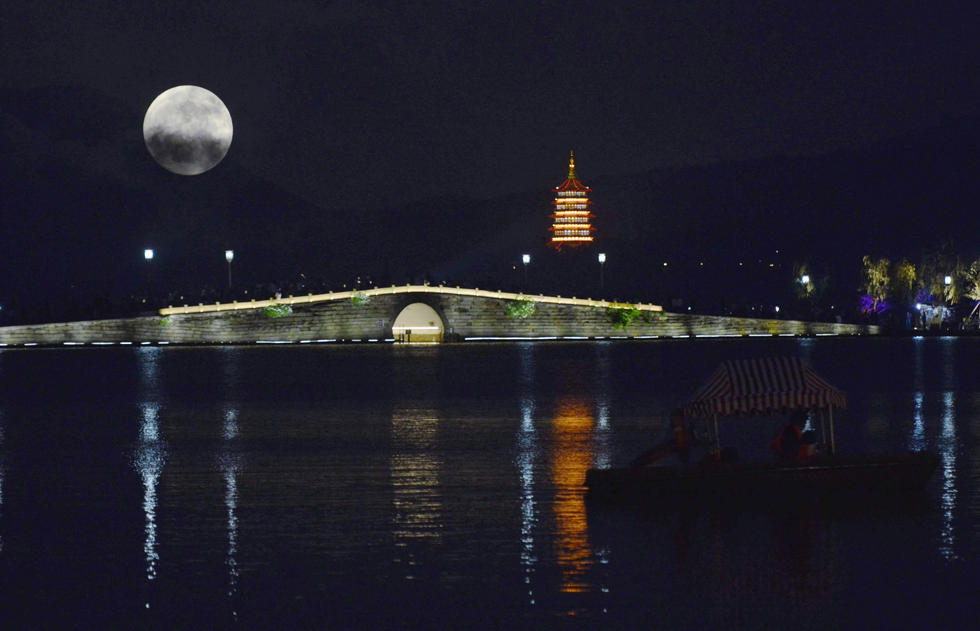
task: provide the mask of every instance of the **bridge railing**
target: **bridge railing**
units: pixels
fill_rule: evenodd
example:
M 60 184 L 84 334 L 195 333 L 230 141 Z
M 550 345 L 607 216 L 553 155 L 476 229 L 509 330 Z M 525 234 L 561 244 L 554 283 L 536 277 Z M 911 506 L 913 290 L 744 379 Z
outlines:
M 569 298 L 536 294 L 516 293 L 454 287 L 406 284 L 408 285 L 313 294 L 237 302 L 174 306 L 159 309 L 161 316 L 246 310 L 265 308 L 276 305 L 299 305 L 352 299 L 356 297 L 411 293 L 445 294 L 508 300 L 526 300 L 531 302 L 604 308 L 635 308 L 639 310 L 659 312 L 663 310 L 661 306 L 644 303 L 634 303 L 573 297 Z

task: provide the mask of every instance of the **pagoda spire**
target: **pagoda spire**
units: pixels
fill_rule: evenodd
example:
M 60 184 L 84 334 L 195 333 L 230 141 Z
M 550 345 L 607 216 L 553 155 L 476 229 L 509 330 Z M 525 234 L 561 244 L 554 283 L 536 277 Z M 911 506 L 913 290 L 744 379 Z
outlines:
M 568 179 L 573 180 L 577 179 L 575 168 L 574 153 L 573 149 L 570 152 L 569 166 L 569 170 Z

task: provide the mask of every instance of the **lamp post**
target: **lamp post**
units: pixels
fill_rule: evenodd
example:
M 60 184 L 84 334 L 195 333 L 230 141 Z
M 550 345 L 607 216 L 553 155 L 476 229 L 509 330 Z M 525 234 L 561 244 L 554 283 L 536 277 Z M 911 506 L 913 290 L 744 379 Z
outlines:
M 152 289 L 151 266 L 148 264 L 154 259 L 154 250 L 146 247 L 143 254 L 147 265 L 145 271 L 145 280 L 147 297 L 144 301 L 145 303 L 148 299 L 152 304 Z
M 234 256 L 234 251 L 229 249 L 225 250 L 225 259 L 228 265 L 228 287 L 231 288 L 232 286 L 232 271 L 231 267 Z
M 809 284 L 810 280 L 810 276 L 807 274 L 803 274 L 800 279 L 801 284 L 805 285 Z
M 604 268 L 604 264 L 606 260 L 606 253 L 598 253 L 598 260 L 600 267 L 600 291 L 604 290 L 604 274 L 603 272 Z
M 522 255 L 522 261 L 524 269 L 524 291 L 527 291 L 528 280 L 527 273 L 528 264 L 530 263 L 531 259 L 531 255 L 526 253 Z

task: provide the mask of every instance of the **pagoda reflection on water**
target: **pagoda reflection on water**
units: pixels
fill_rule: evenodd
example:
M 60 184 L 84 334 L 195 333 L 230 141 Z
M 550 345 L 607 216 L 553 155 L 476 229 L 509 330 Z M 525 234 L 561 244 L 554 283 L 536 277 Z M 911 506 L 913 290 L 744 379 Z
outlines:
M 592 189 L 579 181 L 576 174 L 574 158 L 574 152 L 570 152 L 568 177 L 562 184 L 555 188 L 554 212 L 551 216 L 553 221 L 549 246 L 559 250 L 564 246 L 573 247 L 592 244 L 594 240 L 594 228 L 589 221 L 595 216 L 591 212 L 592 202 L 588 199 Z

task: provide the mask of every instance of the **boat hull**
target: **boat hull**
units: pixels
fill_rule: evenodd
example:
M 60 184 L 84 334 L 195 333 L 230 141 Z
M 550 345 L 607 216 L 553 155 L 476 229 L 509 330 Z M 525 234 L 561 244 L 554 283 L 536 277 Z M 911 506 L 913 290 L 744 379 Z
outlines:
M 690 467 L 651 467 L 589 470 L 586 475 L 587 497 L 594 500 L 618 503 L 652 503 L 660 505 L 697 505 L 762 504 L 776 506 L 798 503 L 827 502 L 868 502 L 891 501 L 921 494 L 939 462 L 939 456 L 932 452 L 917 452 L 904 455 L 818 458 L 805 463 L 755 463 L 737 464 L 712 462 Z

